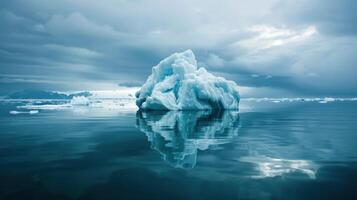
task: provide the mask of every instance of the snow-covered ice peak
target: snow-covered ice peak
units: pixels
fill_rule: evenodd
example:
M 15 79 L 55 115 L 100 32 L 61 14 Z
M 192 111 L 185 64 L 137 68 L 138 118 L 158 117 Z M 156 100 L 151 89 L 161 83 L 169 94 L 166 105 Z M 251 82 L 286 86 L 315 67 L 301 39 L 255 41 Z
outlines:
M 240 97 L 237 84 L 235 82 L 226 80 L 222 77 L 217 77 L 206 71 L 206 69 L 202 67 L 198 68 L 195 56 L 191 50 L 187 50 L 180 53 L 175 53 L 161 61 L 160 63 L 152 68 L 152 73 L 142 87 L 136 94 L 136 103 L 139 108 L 143 110 L 223 110 L 225 109 L 238 110 Z

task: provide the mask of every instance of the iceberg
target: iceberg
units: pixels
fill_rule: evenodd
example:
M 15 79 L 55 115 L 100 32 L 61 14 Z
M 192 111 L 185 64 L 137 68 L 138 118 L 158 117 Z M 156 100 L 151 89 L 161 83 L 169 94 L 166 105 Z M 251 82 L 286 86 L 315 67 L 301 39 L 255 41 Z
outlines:
M 87 106 L 90 104 L 90 100 L 87 97 L 83 96 L 75 96 L 71 99 L 70 103 L 71 105 L 76 106 Z
M 240 97 L 237 84 L 235 82 L 227 80 L 222 77 L 218 77 L 206 71 L 206 69 L 202 67 L 198 68 L 194 53 L 190 50 L 179 53 L 175 53 L 161 61 L 160 63 L 152 68 L 152 73 L 141 88 L 136 94 L 136 105 L 142 110 L 238 110 Z

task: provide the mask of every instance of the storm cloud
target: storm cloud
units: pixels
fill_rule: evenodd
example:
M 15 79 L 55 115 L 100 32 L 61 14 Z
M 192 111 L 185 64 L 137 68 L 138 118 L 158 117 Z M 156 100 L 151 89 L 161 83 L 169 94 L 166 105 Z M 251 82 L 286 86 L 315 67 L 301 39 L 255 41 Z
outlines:
M 331 0 L 297 1 L 288 0 L 248 1 L 182 1 L 172 2 L 161 0 L 107 1 L 69 0 L 58 1 L 42 0 L 3 0 L 0 4 L 0 70 L 0 94 L 26 88 L 37 88 L 51 90 L 73 90 L 112 89 L 119 86 L 137 85 L 144 82 L 151 70 L 161 59 L 174 52 L 191 49 L 195 52 L 200 65 L 216 74 L 234 80 L 243 87 L 268 88 L 298 95 L 333 96 L 357 96 L 357 15 L 355 11 L 357 4 L 354 0 L 335 1 Z

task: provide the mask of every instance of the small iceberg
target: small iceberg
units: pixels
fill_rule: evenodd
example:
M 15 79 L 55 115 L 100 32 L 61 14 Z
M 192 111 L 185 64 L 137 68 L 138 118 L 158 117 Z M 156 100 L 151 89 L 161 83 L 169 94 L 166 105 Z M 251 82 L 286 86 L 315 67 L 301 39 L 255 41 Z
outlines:
M 136 94 L 136 105 L 143 110 L 229 110 L 238 110 L 240 97 L 237 84 L 233 81 L 229 81 L 221 77 L 217 77 L 206 71 L 206 69 L 202 67 L 198 68 L 195 56 L 191 50 L 187 50 L 180 53 L 175 53 L 161 61 L 160 63 L 152 68 L 152 73 L 142 87 Z
M 9 113 L 14 115 L 21 114 L 27 114 L 34 115 L 32 114 L 37 114 L 40 112 L 37 110 L 31 110 L 29 111 L 10 111 Z
M 87 97 L 83 96 L 75 96 L 71 99 L 70 103 L 71 105 L 76 106 L 87 106 L 90 104 L 90 100 Z
M 335 101 L 335 99 L 330 97 L 326 97 L 320 101 L 318 102 L 324 104 L 326 103 L 333 102 Z

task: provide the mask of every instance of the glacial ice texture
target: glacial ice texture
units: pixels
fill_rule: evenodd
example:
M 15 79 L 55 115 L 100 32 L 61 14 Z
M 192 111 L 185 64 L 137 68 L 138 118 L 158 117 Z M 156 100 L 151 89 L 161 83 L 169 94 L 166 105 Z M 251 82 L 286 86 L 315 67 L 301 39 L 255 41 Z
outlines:
M 181 53 L 175 53 L 161 61 L 160 63 L 152 68 L 152 73 L 142 87 L 136 94 L 136 103 L 139 108 L 143 110 L 226 110 L 238 110 L 240 97 L 237 84 L 233 81 L 229 81 L 221 77 L 217 77 L 206 71 L 203 67 L 198 68 L 196 58 L 191 50 L 187 50 Z

